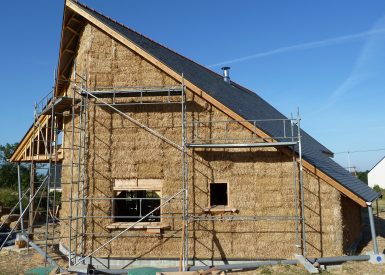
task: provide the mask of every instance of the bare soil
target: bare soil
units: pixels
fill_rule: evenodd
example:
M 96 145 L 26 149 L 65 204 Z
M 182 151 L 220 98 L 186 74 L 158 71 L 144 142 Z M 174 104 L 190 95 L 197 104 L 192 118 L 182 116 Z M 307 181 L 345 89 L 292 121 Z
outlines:
M 32 249 L 27 253 L 22 252 L 20 253 L 12 251 L 6 250 L 0 252 L 0 275 L 5 275 L 22 274 L 26 271 L 32 268 L 40 266 L 44 266 L 44 259 L 37 253 Z

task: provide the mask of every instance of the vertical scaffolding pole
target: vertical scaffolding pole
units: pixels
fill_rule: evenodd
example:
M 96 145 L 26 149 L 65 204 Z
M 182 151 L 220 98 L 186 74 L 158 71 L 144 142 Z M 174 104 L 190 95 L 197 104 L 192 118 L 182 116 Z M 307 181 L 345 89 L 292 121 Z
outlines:
M 33 216 L 34 217 L 35 206 L 33 200 L 34 200 L 35 190 L 35 177 L 36 165 L 32 160 L 31 164 L 30 181 L 30 196 L 29 200 L 31 203 L 30 202 L 29 214 L 28 233 L 28 237 L 31 239 L 33 239 L 34 230 L 34 226 L 33 224 L 34 220 Z
M 299 164 L 299 181 L 301 197 L 301 206 L 302 234 L 302 238 L 303 256 L 306 256 L 307 251 L 306 246 L 306 232 L 305 215 L 304 210 L 305 212 L 305 208 L 304 201 L 305 203 L 304 196 L 303 175 L 302 154 L 301 132 L 300 121 L 301 119 L 298 110 L 297 119 L 298 142 Z
M 84 97 L 82 97 L 83 102 L 84 106 L 83 111 L 84 109 L 84 120 L 83 125 L 84 125 L 83 148 L 83 152 L 82 181 L 81 185 L 82 185 L 81 189 L 82 193 L 82 206 L 81 211 L 82 216 L 81 241 L 82 241 L 81 248 L 81 257 L 83 257 L 85 252 L 86 235 L 85 234 L 86 226 L 85 228 L 86 218 L 86 195 L 85 191 L 86 185 L 86 175 L 87 155 L 87 151 L 86 151 L 88 131 L 87 129 L 88 113 L 87 114 L 88 108 L 88 94 Z M 86 90 L 88 87 L 87 72 L 85 72 L 84 81 L 85 82 L 84 87 Z
M 74 166 L 74 150 L 75 128 L 75 121 L 74 123 L 75 117 L 75 104 L 76 82 L 76 60 L 74 63 L 74 74 L 73 72 L 74 83 L 72 99 L 71 121 L 71 158 L 70 184 L 69 212 L 68 216 L 69 228 L 69 259 L 68 266 L 72 266 L 72 217 L 73 195 L 73 190 L 74 172 L 73 174 Z
M 182 220 L 183 224 L 182 233 L 182 270 L 187 272 L 188 264 L 188 246 L 189 248 L 188 241 L 188 160 L 186 142 L 186 118 L 187 120 L 186 111 L 186 98 L 183 73 L 182 75 L 182 81 L 181 92 L 182 100 L 181 98 L 182 116 L 182 155 L 181 153 L 182 161 L 182 186 L 183 190 L 182 209 L 182 216 L 183 214 Z
M 56 215 L 56 200 L 57 176 L 57 172 L 58 150 L 58 126 L 59 128 L 57 116 L 55 116 L 53 127 L 52 132 L 53 130 L 53 138 L 54 146 L 53 150 L 54 154 L 54 166 L 53 179 L 54 177 L 53 186 L 53 193 L 52 212 L 53 219 L 52 232 L 52 240 L 55 240 L 55 235 Z M 54 86 L 52 92 L 52 98 L 56 97 L 57 85 L 57 71 L 55 68 L 54 75 Z
M 53 133 L 54 137 L 54 149 L 53 147 L 54 156 L 53 154 L 54 160 L 54 164 L 53 169 L 54 167 L 53 174 L 53 193 L 52 212 L 53 219 L 52 234 L 52 240 L 55 240 L 55 234 L 56 216 L 56 198 L 57 178 L 57 169 L 58 163 L 57 165 L 58 155 L 58 144 L 57 146 L 58 140 L 58 121 L 55 116 Z
M 372 206 L 372 202 L 366 202 L 368 210 L 369 221 L 370 225 L 371 235 L 373 243 L 373 250 L 374 254 L 379 254 L 378 246 L 377 241 L 375 227 L 374 219 L 373 215 Z
M 46 140 L 46 144 L 48 147 L 48 155 L 49 159 L 48 164 L 48 174 L 46 194 L 46 216 L 45 237 L 45 264 L 47 264 L 48 254 L 48 248 L 49 216 L 49 209 L 50 191 L 52 175 L 51 168 L 52 168 L 53 146 L 54 131 L 55 115 L 55 109 L 54 111 L 55 103 L 55 97 L 54 90 L 52 90 L 51 105 L 52 103 L 51 112 L 50 131 L 49 140 Z
M 24 221 L 22 213 L 23 213 L 22 200 L 22 193 L 21 178 L 20 163 L 17 164 L 18 180 L 18 188 L 19 206 L 19 210 L 21 218 L 21 230 L 23 234 L 24 232 Z
M 79 121 L 78 123 L 78 127 L 77 127 L 79 132 L 78 135 L 78 142 L 76 146 L 74 147 L 77 147 L 77 171 L 76 190 L 77 188 L 75 200 L 76 199 L 75 207 L 76 209 L 75 216 L 75 243 L 74 248 L 75 258 L 76 258 L 78 246 L 79 221 L 78 216 L 79 216 L 80 192 L 80 187 L 81 175 L 80 177 L 81 170 L 81 166 L 82 136 L 82 114 L 83 102 L 81 102 L 80 105 L 79 113 L 78 117 Z M 77 93 L 74 93 L 74 99 L 76 94 Z
M 296 241 L 296 253 L 299 254 L 301 245 L 300 246 L 299 235 L 299 220 L 298 222 L 299 215 L 298 206 L 299 208 L 298 200 L 297 179 L 297 165 L 295 149 L 295 145 L 293 145 L 292 148 L 293 169 L 293 179 L 294 197 L 295 217 L 295 227 L 296 233 L 295 237 Z M 294 122 L 293 115 L 291 115 L 290 125 L 291 125 L 291 138 L 294 143 L 294 131 L 293 126 L 294 128 Z
M 35 196 L 35 181 L 36 165 L 34 161 L 35 140 L 34 136 L 36 132 L 36 124 L 38 123 L 37 110 L 37 106 L 35 103 L 34 110 L 34 120 L 33 133 L 32 140 L 30 148 L 31 170 L 30 173 L 30 204 L 29 213 L 28 234 L 28 238 L 29 238 L 33 239 L 34 229 L 34 224 L 33 226 L 34 218 L 35 206 L 33 201 Z M 39 130 L 37 130 L 39 135 L 40 135 Z M 29 244 L 28 247 L 29 249 Z
M 79 113 L 78 118 L 79 118 L 78 127 L 78 139 L 77 150 L 78 154 L 77 159 L 77 185 L 76 206 L 75 204 L 76 210 L 75 244 L 75 255 L 77 255 L 78 247 L 80 247 L 80 254 L 83 255 L 83 231 L 84 227 L 83 222 L 85 222 L 83 218 L 79 219 L 79 211 L 83 212 L 82 208 L 84 199 L 84 184 L 85 154 L 85 112 L 86 108 L 85 101 L 84 97 L 81 97 Z M 84 84 L 85 80 L 83 77 L 81 85 L 82 89 L 86 89 Z M 74 91 L 74 98 L 78 94 Z M 78 238 L 80 238 L 80 244 L 79 246 Z M 81 231 L 80 237 L 79 235 L 79 231 Z
M 77 253 L 78 245 L 78 241 L 79 227 L 82 228 L 82 224 L 83 219 L 82 218 L 79 222 L 79 208 L 82 204 L 82 202 L 80 199 L 81 188 L 80 185 L 82 181 L 82 175 L 81 177 L 82 170 L 82 166 L 81 168 L 82 162 L 82 154 L 83 140 L 82 142 L 83 136 L 83 111 L 84 113 L 83 106 L 83 99 L 81 98 L 79 118 L 79 137 L 78 158 L 78 172 L 77 179 L 78 177 L 77 186 L 77 192 L 76 213 L 76 232 L 77 236 L 76 238 L 75 253 Z M 80 242 L 82 241 L 82 237 L 80 235 Z M 83 244 L 80 244 L 80 249 L 82 245 Z

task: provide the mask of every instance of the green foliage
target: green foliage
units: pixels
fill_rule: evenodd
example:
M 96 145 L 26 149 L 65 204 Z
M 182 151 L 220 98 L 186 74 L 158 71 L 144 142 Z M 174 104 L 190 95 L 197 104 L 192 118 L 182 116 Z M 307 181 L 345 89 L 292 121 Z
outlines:
M 0 145 L 0 188 L 5 187 L 12 188 L 15 190 L 17 190 L 18 181 L 17 164 L 8 162 L 8 160 L 11 156 L 16 148 L 18 144 L 17 143 L 11 144 L 8 143 L 4 145 Z M 30 170 L 26 165 L 20 165 L 21 179 L 22 185 L 25 189 L 25 187 L 29 186 Z
M 15 206 L 18 202 L 19 200 L 18 196 L 18 192 L 11 188 L 4 187 L 6 188 L 1 188 L 0 195 L 0 203 L 6 207 L 11 208 Z M 24 198 L 23 203 L 24 208 L 26 206 L 28 202 L 28 198 Z M 19 207 L 15 208 L 18 209 L 19 209 Z
M 0 165 L 1 165 L 8 162 L 8 160 L 12 155 L 18 144 L 18 143 L 11 144 L 7 143 L 4 145 L 0 145 Z
M 60 205 L 62 197 L 62 193 L 60 192 L 55 192 L 51 191 L 50 194 L 50 205 L 53 205 L 54 202 L 54 200 L 56 205 Z
M 368 184 L 368 173 L 369 171 L 367 170 L 363 172 L 357 172 L 357 175 L 358 179 L 359 179 L 365 183 Z
M 382 193 L 382 190 L 379 185 L 375 185 L 373 188 L 373 190 L 379 193 Z
M 0 203 L 8 207 L 13 207 L 18 201 L 18 177 L 17 164 L 8 162 L 8 160 L 12 155 L 18 144 L 17 143 L 11 144 L 8 143 L 4 145 L 0 145 Z M 28 188 L 30 180 L 30 171 L 29 167 L 24 165 L 20 165 L 21 179 L 22 187 L 24 191 Z

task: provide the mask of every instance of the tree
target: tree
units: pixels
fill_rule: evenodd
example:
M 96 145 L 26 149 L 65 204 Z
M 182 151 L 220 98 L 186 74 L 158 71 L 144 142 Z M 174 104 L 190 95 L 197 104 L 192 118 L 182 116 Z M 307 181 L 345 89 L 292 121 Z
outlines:
M 374 185 L 373 190 L 379 193 L 382 193 L 382 190 L 379 185 Z
M 16 143 L 11 144 L 7 143 L 4 145 L 0 145 L 0 188 L 4 187 L 8 187 L 12 189 L 17 190 L 18 183 L 18 179 L 17 164 L 8 162 L 9 159 L 12 155 L 16 148 L 18 144 Z M 29 167 L 24 165 L 20 165 L 21 178 L 22 186 L 25 187 L 29 186 L 30 171 Z
M 363 172 L 357 172 L 357 175 L 358 179 L 359 179 L 365 183 L 368 184 L 368 173 L 369 171 L 367 170 Z
M 10 158 L 17 147 L 17 143 L 11 144 L 7 143 L 4 145 L 0 145 L 0 204 L 1 204 L 7 207 L 13 207 L 19 201 L 18 192 L 18 177 L 17 164 L 9 162 L 9 158 Z M 20 166 L 22 189 L 25 191 L 29 187 L 30 177 L 30 168 L 22 163 Z M 26 204 L 26 198 L 23 204 Z

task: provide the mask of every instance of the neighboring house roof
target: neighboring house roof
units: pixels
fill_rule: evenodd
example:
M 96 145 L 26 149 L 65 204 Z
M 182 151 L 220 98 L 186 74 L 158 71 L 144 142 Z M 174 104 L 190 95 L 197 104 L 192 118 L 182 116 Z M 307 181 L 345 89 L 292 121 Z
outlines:
M 377 166 L 384 160 L 385 160 L 385 156 L 377 162 L 371 169 L 369 172 L 369 173 Z

